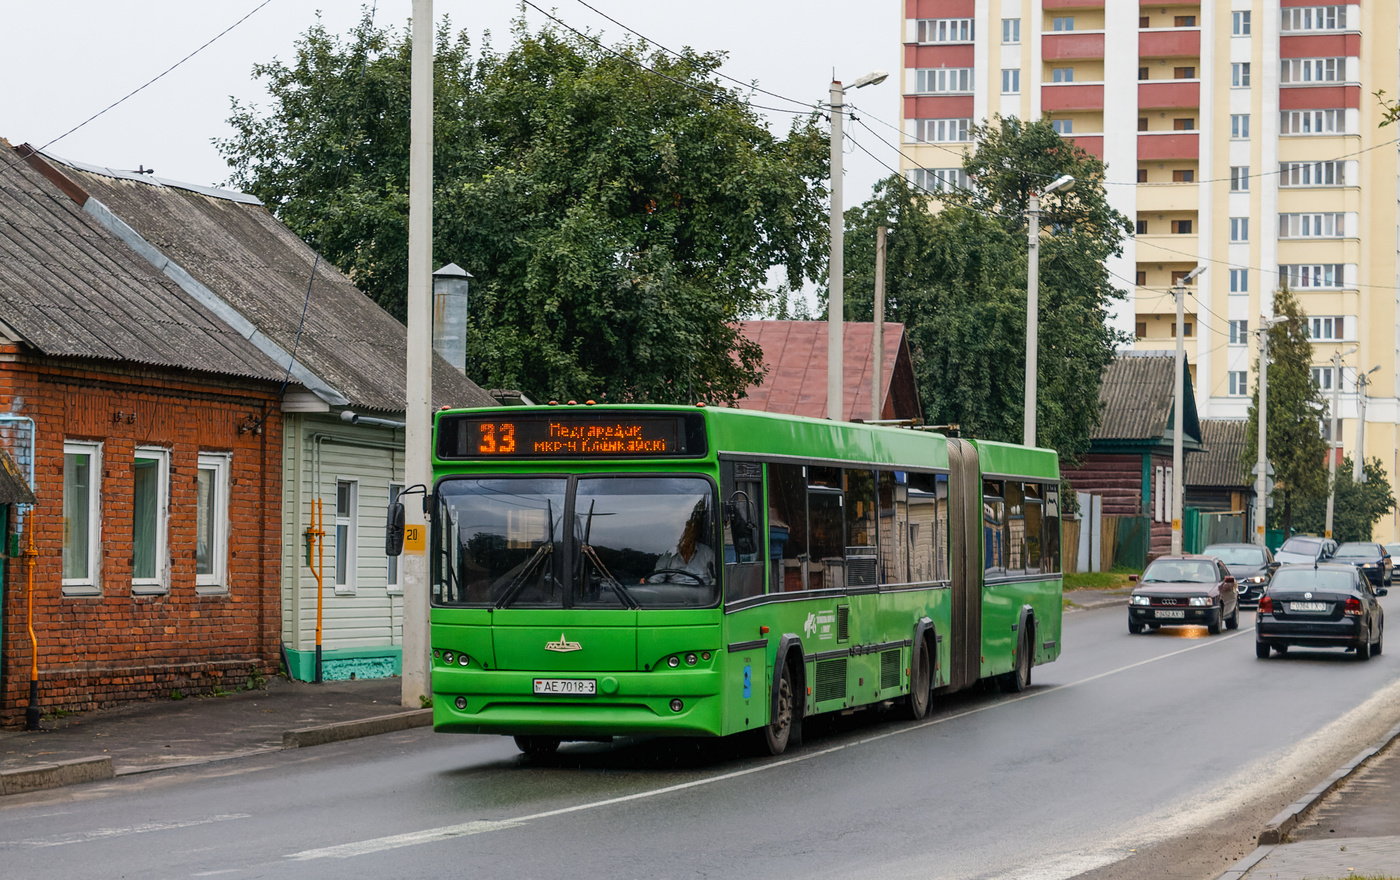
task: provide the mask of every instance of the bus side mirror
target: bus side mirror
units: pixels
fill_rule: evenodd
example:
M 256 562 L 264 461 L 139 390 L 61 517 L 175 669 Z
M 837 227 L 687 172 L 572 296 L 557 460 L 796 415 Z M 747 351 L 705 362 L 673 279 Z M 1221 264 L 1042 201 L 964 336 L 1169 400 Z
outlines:
M 387 556 L 400 556 L 403 551 L 405 532 L 405 510 L 402 501 L 395 501 L 389 505 L 387 513 L 385 552 Z
M 736 551 L 739 555 L 750 555 L 758 552 L 757 535 L 758 529 L 751 516 L 750 503 L 746 496 L 741 500 L 736 499 L 744 493 L 736 492 L 725 506 L 730 524 Z

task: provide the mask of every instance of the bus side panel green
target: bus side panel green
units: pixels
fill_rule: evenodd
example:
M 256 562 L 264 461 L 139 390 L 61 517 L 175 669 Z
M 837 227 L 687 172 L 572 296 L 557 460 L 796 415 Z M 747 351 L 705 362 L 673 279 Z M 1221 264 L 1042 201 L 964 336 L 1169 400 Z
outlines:
M 768 723 L 771 706 L 771 669 L 778 641 L 771 632 L 765 636 L 760 635 L 759 627 L 773 618 L 770 612 L 771 606 L 761 606 L 725 614 L 722 643 L 719 648 L 721 676 L 722 734 L 727 735 L 747 730 L 760 729 Z M 765 640 L 762 645 L 731 651 L 728 646 Z M 749 693 L 745 694 L 745 668 L 748 672 Z
M 1003 673 L 1011 670 L 1016 633 L 1012 629 L 1018 622 L 1020 609 L 1025 594 L 1020 583 L 988 583 L 984 582 L 982 589 L 983 598 L 982 617 L 982 647 L 981 678 Z

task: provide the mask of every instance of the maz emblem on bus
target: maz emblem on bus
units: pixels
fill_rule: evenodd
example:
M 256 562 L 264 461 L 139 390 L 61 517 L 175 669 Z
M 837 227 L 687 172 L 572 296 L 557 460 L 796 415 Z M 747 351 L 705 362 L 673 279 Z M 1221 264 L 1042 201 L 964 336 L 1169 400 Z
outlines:
M 545 646 L 546 650 L 557 652 L 569 652 L 578 651 L 582 649 L 581 643 L 567 641 L 565 636 L 562 632 L 559 641 L 547 642 Z

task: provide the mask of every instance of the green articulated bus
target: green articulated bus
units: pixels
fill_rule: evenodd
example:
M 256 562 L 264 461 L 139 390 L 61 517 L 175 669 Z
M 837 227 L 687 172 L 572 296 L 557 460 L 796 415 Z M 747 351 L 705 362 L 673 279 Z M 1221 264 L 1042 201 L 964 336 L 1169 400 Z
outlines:
M 436 731 L 512 735 L 526 754 L 552 753 L 562 741 L 631 736 L 728 736 L 747 732 L 775 756 L 799 741 L 804 717 L 896 702 L 914 719 L 927 715 L 932 697 L 991 678 L 1014 692 L 1029 686 L 1032 665 L 1054 661 L 1060 652 L 1062 598 L 1058 461 L 1054 451 L 968 440 L 899 427 L 834 422 L 715 407 L 575 405 L 444 411 L 435 415 L 430 545 L 432 684 Z

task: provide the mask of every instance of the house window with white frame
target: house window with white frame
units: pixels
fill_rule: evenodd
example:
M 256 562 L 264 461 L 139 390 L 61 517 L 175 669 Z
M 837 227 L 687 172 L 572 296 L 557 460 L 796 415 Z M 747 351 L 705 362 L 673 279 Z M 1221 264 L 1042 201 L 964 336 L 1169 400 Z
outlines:
M 1074 67 L 1066 67 L 1064 68 L 1054 68 L 1052 71 L 1052 83 L 1070 83 L 1074 82 Z
M 1280 111 L 1280 135 L 1304 135 L 1345 133 L 1346 113 L 1340 110 L 1331 109 L 1327 110 L 1290 110 Z
M 1345 175 L 1346 161 L 1329 160 L 1312 162 L 1280 162 L 1279 186 L 1284 187 L 1310 187 L 1345 186 Z
M 1250 86 L 1251 78 L 1251 67 L 1249 62 L 1244 62 L 1240 63 L 1232 63 L 1231 68 L 1231 86 L 1237 88 L 1246 88 Z
M 1053 17 L 1052 26 L 1054 31 L 1071 31 L 1075 30 L 1075 19 L 1072 15 L 1065 17 Z
M 922 143 L 966 142 L 970 140 L 970 128 L 973 121 L 969 118 L 951 118 L 947 119 L 913 119 L 913 140 Z
M 922 94 L 939 94 L 970 93 L 973 88 L 973 68 L 928 68 L 917 70 L 916 85 L 918 92 Z
M 231 459 L 228 454 L 200 453 L 196 474 L 196 591 L 202 593 L 214 593 L 228 591 L 229 529 L 229 494 Z
M 1345 213 L 1279 213 L 1279 238 L 1336 238 L 1345 237 L 1346 232 Z
M 358 482 L 351 480 L 337 480 L 336 486 L 335 535 L 335 593 L 340 594 L 354 594 L 356 587 L 356 562 L 358 538 Z
M 1345 79 L 1345 57 L 1331 57 L 1329 58 L 1290 58 L 1281 60 L 1281 73 L 1280 80 L 1282 84 L 1290 84 L 1320 82 L 1337 82 Z
M 1249 36 L 1251 33 L 1251 11 L 1234 11 L 1232 14 L 1232 36 Z
M 132 571 L 132 592 L 138 594 L 157 594 L 169 591 L 169 494 L 170 453 L 168 449 L 139 447 L 135 450 L 133 464 Z
M 1236 243 L 1249 242 L 1249 217 L 1230 217 L 1230 241 Z
M 1248 320 L 1232 320 L 1227 323 L 1229 323 L 1229 344 L 1234 345 L 1244 345 L 1248 343 Z
M 65 595 L 100 595 L 101 509 L 100 484 L 102 447 L 99 443 L 64 442 L 62 588 Z
M 1309 338 L 1316 341 L 1338 341 L 1343 338 L 1344 322 L 1341 316 L 1317 316 L 1310 318 L 1308 324 Z
M 961 168 L 936 168 L 930 169 L 918 168 L 907 171 L 908 178 L 916 188 L 931 194 L 968 189 L 970 181 L 966 171 Z
M 386 588 L 389 593 L 396 594 L 402 593 L 402 584 L 400 575 L 399 556 L 387 556 L 387 569 Z M 389 500 L 390 508 L 399 499 L 404 487 L 403 483 L 389 483 Z
M 1324 391 L 1329 391 L 1333 389 L 1333 371 L 1332 367 L 1311 367 L 1311 374 L 1313 385 L 1318 389 Z
M 1248 292 L 1248 269 L 1230 269 L 1229 273 L 1230 293 L 1243 293 Z
M 1002 88 L 1001 90 L 1003 94 L 1019 94 L 1020 90 L 1020 71 L 1017 67 L 1012 69 L 1002 69 Z
M 1004 18 L 1002 21 L 1002 44 L 1016 44 L 1020 43 L 1020 30 L 1021 20 L 1018 18 Z
M 1250 171 L 1249 166 L 1230 166 L 1230 192 L 1244 192 L 1249 190 Z
M 1054 119 L 1052 122 L 1052 127 L 1055 132 L 1061 135 L 1071 135 L 1073 132 L 1073 120 L 1065 119 Z
M 919 43 L 928 44 L 937 43 L 970 42 L 974 40 L 974 20 L 969 18 L 959 19 L 922 19 L 917 22 L 917 38 Z
M 1346 5 L 1326 5 L 1324 6 L 1309 6 L 1285 8 L 1281 10 L 1281 30 L 1285 32 L 1296 31 L 1335 30 L 1346 28 Z
M 1231 135 L 1232 139 L 1246 140 L 1250 138 L 1250 114 L 1231 114 Z
M 1291 288 L 1328 289 L 1342 289 L 1345 285 L 1345 264 L 1280 264 L 1279 268 L 1280 280 Z
M 1248 375 L 1247 371 L 1228 371 L 1228 394 L 1231 396 L 1248 396 Z

